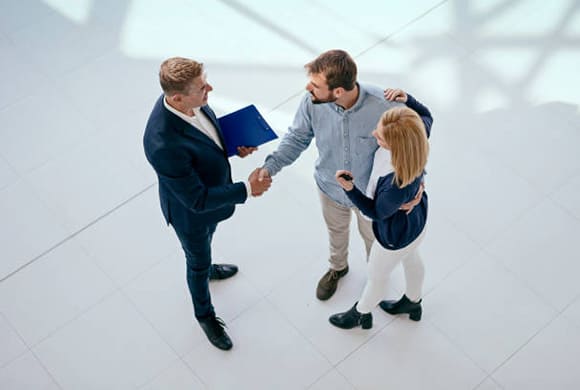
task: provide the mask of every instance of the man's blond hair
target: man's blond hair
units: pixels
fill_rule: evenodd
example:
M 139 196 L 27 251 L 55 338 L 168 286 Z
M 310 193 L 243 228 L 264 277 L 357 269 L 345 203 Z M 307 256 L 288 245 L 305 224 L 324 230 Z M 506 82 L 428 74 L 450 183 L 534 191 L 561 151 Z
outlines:
M 203 71 L 203 64 L 187 58 L 179 57 L 174 57 L 167 59 L 161 64 L 159 72 L 159 79 L 163 92 L 168 96 L 177 93 L 187 94 L 191 86 L 194 79 L 202 75 Z

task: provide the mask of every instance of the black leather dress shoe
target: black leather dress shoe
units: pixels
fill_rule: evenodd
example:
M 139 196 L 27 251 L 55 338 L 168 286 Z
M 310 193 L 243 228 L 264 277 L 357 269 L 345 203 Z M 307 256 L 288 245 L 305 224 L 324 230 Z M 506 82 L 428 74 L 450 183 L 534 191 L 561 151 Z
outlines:
M 379 304 L 382 309 L 388 313 L 393 315 L 400 314 L 409 314 L 409 318 L 414 321 L 421 321 L 422 312 L 421 299 L 417 302 L 413 302 L 405 295 L 403 295 L 402 298 L 397 301 L 392 300 L 386 301 L 388 300 L 381 301 Z
M 224 350 L 229 350 L 233 347 L 233 343 L 225 331 L 225 324 L 221 318 L 215 316 L 211 316 L 206 319 L 199 320 L 200 325 L 203 330 L 211 343 L 219 349 Z
M 221 280 L 229 278 L 235 275 L 238 271 L 238 266 L 231 264 L 213 264 L 210 268 L 209 276 L 209 280 Z
M 340 328 L 345 329 L 351 329 L 360 326 L 364 329 L 368 329 L 372 328 L 372 313 L 367 313 L 363 314 L 359 312 L 356 308 L 358 302 L 356 302 L 353 307 L 349 310 L 345 312 L 332 315 L 329 319 L 330 323 Z

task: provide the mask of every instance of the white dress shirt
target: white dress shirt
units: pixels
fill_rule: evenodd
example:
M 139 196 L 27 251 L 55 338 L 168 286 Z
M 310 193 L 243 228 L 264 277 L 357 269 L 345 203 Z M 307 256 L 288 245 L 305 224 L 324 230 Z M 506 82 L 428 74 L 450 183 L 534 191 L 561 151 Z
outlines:
M 201 110 L 199 106 L 193 109 L 194 116 L 189 116 L 177 110 L 167 103 L 166 98 L 163 101 L 165 107 L 170 111 L 189 124 L 193 126 L 214 141 L 215 144 L 223 150 L 224 148 L 220 141 L 216 128 Z M 249 181 L 244 181 L 248 197 L 251 197 L 251 187 Z

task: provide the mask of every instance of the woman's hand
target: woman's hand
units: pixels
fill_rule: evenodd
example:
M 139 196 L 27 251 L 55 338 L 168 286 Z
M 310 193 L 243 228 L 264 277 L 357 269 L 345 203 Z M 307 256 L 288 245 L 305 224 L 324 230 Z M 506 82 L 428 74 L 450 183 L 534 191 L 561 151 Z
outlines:
M 411 213 L 412 212 L 414 207 L 418 205 L 421 201 L 424 190 L 424 182 L 421 182 L 417 193 L 414 199 L 402 205 L 399 209 L 405 211 L 407 215 Z
M 386 89 L 384 92 L 384 97 L 386 100 L 399 102 L 404 103 L 408 102 L 407 101 L 407 95 L 403 90 L 399 89 Z
M 354 187 L 353 180 L 354 182 L 354 177 L 350 171 L 344 170 L 339 170 L 337 171 L 336 172 L 335 177 L 337 181 L 342 188 L 347 191 L 351 191 Z

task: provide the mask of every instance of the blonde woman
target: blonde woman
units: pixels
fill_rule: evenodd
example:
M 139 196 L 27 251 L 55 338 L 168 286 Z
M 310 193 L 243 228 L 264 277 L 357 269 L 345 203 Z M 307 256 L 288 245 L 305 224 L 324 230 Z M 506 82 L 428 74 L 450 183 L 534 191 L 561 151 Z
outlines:
M 345 191 L 350 200 L 360 209 L 363 214 L 372 219 L 375 238 L 369 257 L 367 282 L 360 300 L 348 311 L 332 315 L 329 320 L 333 325 L 345 329 L 349 329 L 360 326 L 364 329 L 372 328 L 372 310 L 378 303 L 382 309 L 391 314 L 409 314 L 410 320 L 419 321 L 422 315 L 421 298 L 424 275 L 423 262 L 417 249 L 424 236 L 427 216 L 427 194 L 423 191 L 419 202 L 412 210 L 405 210 L 400 207 L 415 198 L 416 194 L 422 190 L 424 171 L 429 151 L 428 138 L 432 123 L 432 117 L 428 109 L 402 90 L 392 89 L 384 92 L 387 99 L 405 103 L 406 107 L 398 107 L 390 109 L 383 114 L 372 134 L 380 147 L 375 154 L 373 167 L 366 196 L 354 185 L 355 179 L 350 171 L 338 170 L 335 176 L 338 183 Z M 384 295 L 389 274 L 399 262 L 403 264 L 406 280 L 406 291 L 402 298 L 397 301 L 380 301 Z

